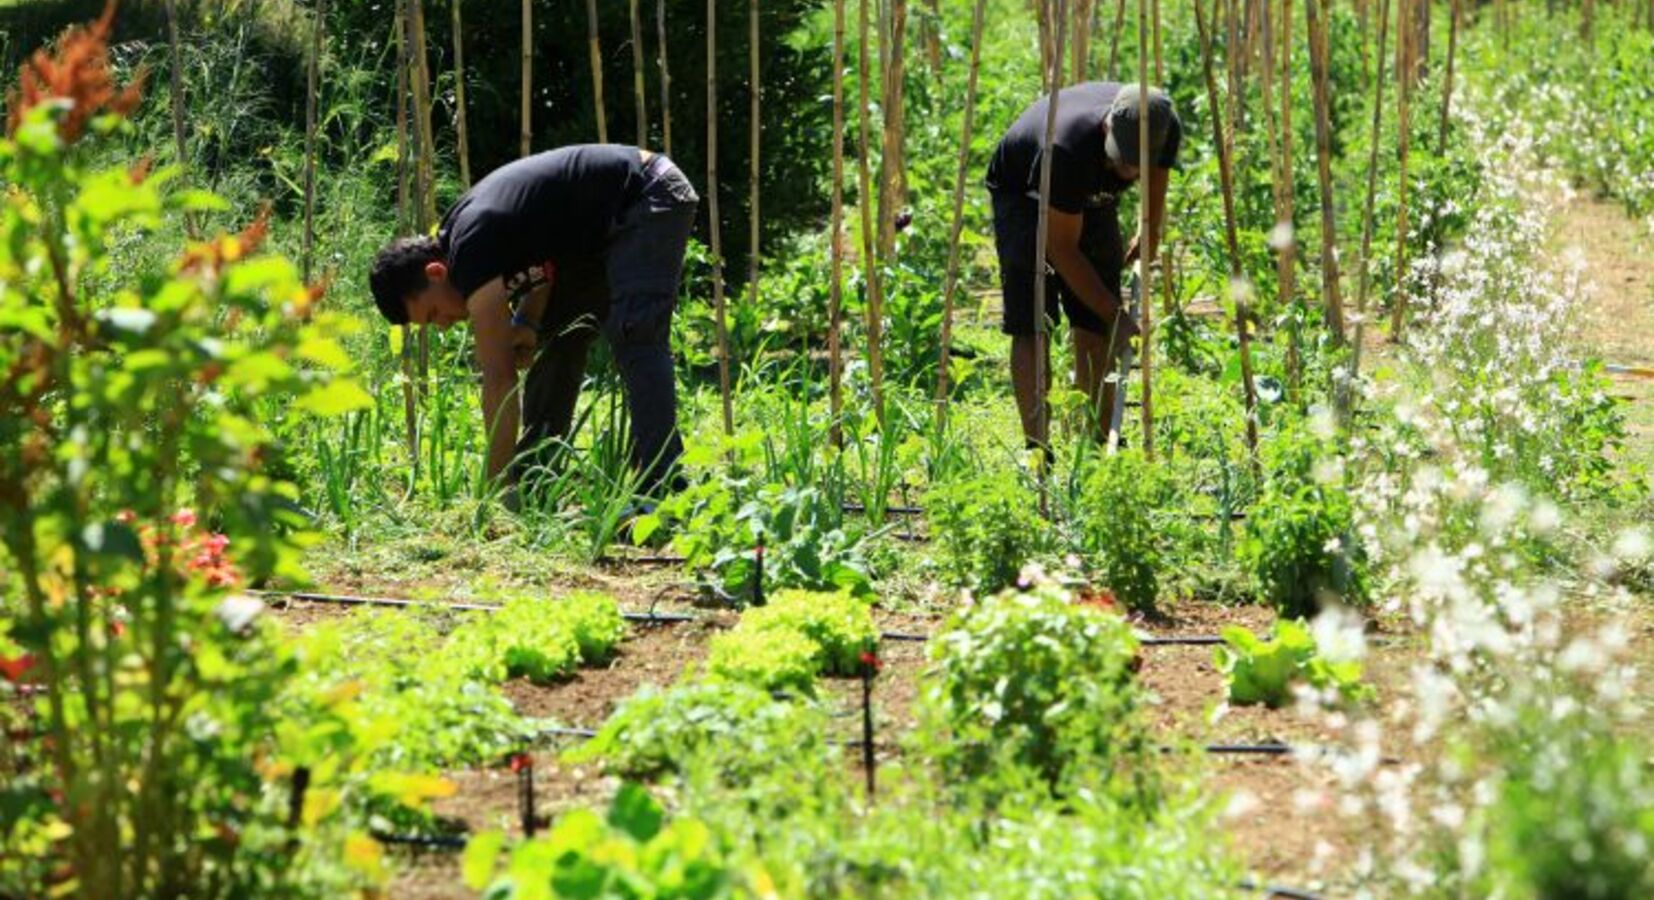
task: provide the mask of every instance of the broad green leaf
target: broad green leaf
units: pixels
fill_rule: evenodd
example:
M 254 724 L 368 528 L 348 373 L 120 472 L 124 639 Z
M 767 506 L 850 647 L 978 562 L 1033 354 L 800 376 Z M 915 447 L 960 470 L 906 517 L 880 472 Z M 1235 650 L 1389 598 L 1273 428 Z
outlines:
M 466 843 L 462 863 L 462 875 L 464 883 L 472 890 L 480 890 L 487 885 L 493 874 L 499 854 L 504 845 L 505 835 L 501 832 L 496 830 L 484 832 L 473 837 Z
M 348 379 L 334 379 L 324 386 L 310 391 L 297 401 L 296 406 L 313 414 L 324 417 L 338 416 L 355 410 L 373 407 L 373 398 L 353 381 Z

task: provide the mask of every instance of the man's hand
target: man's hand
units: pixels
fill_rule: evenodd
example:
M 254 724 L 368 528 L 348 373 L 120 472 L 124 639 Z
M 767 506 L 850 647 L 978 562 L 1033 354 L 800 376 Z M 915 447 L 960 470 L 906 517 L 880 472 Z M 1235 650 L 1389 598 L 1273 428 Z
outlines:
M 1120 301 L 1105 285 L 1096 269 L 1080 250 L 1081 233 L 1083 229 L 1083 214 L 1064 213 L 1052 208 L 1049 213 L 1047 250 L 1046 256 L 1058 273 L 1084 304 L 1106 322 L 1111 320 L 1120 308 Z
M 505 473 L 515 453 L 520 421 L 520 399 L 517 394 L 517 372 L 509 310 L 502 281 L 496 278 L 470 296 L 467 305 L 474 333 L 476 354 L 482 373 L 482 408 L 488 440 L 487 474 L 492 480 Z

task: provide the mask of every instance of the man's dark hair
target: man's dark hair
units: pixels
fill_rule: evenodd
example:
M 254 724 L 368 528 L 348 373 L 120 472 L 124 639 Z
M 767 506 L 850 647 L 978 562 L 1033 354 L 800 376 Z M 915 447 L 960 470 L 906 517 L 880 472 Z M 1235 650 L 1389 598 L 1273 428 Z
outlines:
M 436 239 L 426 236 L 401 237 L 382 248 L 376 256 L 370 274 L 370 289 L 379 310 L 392 325 L 406 325 L 409 320 L 406 300 L 411 295 L 423 290 L 428 284 L 425 268 L 428 262 L 442 260 L 442 252 Z

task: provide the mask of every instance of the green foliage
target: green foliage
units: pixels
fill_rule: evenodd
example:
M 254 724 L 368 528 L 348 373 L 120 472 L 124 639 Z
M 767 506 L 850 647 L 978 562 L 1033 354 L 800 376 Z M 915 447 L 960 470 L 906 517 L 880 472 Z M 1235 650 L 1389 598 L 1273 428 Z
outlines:
M 813 705 L 775 700 L 767 691 L 739 682 L 705 681 L 679 684 L 663 691 L 649 686 L 623 702 L 593 739 L 565 753 L 565 761 L 577 764 L 601 761 L 607 773 L 628 778 L 646 779 L 698 770 L 727 785 L 745 784 L 767 773 L 780 772 L 796 775 L 823 769 L 831 753 L 824 740 L 827 722 L 825 715 Z
M 1161 570 L 1165 567 L 1178 525 L 1167 512 L 1177 510 L 1175 485 L 1163 465 L 1147 461 L 1138 450 L 1124 450 L 1099 460 L 1084 484 L 1083 506 L 1079 513 L 1079 542 L 1087 566 L 1101 571 L 1104 581 L 1126 608 L 1136 612 L 1152 612 L 1155 608 Z
M 715 477 L 664 499 L 652 514 L 641 517 L 633 529 L 634 540 L 643 544 L 664 530 L 672 535 L 672 546 L 686 557 L 686 566 L 710 577 L 711 587 L 732 603 L 747 603 L 752 596 L 761 564 L 765 593 L 786 588 L 827 591 L 842 590 L 865 596 L 872 590 L 863 548 L 866 535 L 860 526 L 845 524 L 841 503 L 814 486 L 791 486 L 777 483 L 755 484 L 749 479 L 726 475 Z
M 864 668 L 862 655 L 876 650 L 879 634 L 866 602 L 846 593 L 825 593 L 790 590 L 782 592 L 770 600 L 767 606 L 746 611 L 736 631 L 750 630 L 761 635 L 785 631 L 802 635 L 817 645 L 816 659 L 819 672 L 824 675 L 851 676 L 860 674 Z
M 1120 616 L 1073 603 L 1072 597 L 1057 587 L 1042 584 L 1023 592 L 1007 591 L 980 601 L 957 615 L 931 643 L 936 678 L 924 691 L 926 714 L 953 738 L 940 748 L 946 768 L 960 777 L 976 778 L 1005 763 L 1027 768 L 1054 787 L 1088 776 L 1142 794 L 1149 791 L 1148 746 L 1138 713 L 1143 701 L 1135 679 L 1138 645 L 1128 624 Z
M 996 474 L 934 487 L 926 496 L 925 507 L 944 576 L 952 583 L 987 595 L 1016 584 L 1021 568 L 1051 548 L 1050 525 L 1039 514 L 1037 498 L 1015 479 Z
M 1342 461 L 1329 442 L 1324 443 L 1305 432 L 1287 430 L 1276 436 L 1271 450 L 1276 454 L 1262 493 L 1249 512 L 1243 556 L 1261 593 L 1283 617 L 1311 617 L 1328 601 L 1358 606 L 1367 600 L 1366 561 L 1361 547 L 1355 543 L 1353 500 L 1341 483 Z
M 1264 704 L 1272 708 L 1284 706 L 1294 699 L 1293 688 L 1301 684 L 1334 696 L 1342 702 L 1360 702 L 1372 698 L 1372 688 L 1361 681 L 1362 667 L 1358 660 L 1333 661 L 1320 654 L 1313 634 L 1304 622 L 1283 619 L 1276 621 L 1271 638 L 1265 642 L 1244 626 L 1228 626 L 1221 631 L 1226 645 L 1215 650 L 1215 665 L 1224 674 L 1230 702 L 1241 705 Z
M 509 598 L 497 612 L 468 620 L 454 632 L 452 653 L 480 674 L 494 681 L 523 676 L 537 683 L 545 683 L 569 676 L 580 665 L 605 661 L 626 631 L 617 602 L 610 596 L 589 592 L 578 592 L 556 602 L 536 597 Z
M 712 679 L 748 684 L 766 691 L 793 692 L 806 696 L 813 695 L 816 676 L 820 669 L 821 646 L 805 634 L 786 628 L 759 629 L 738 627 L 712 639 L 707 660 L 707 672 Z
M 15 105 L 16 125 L 0 143 L 0 370 L 7 372 L 0 393 L 0 590 L 16 644 L 39 660 L 43 798 L 20 828 L 56 836 L 23 857 L 73 877 L 84 896 L 261 894 L 326 884 L 344 891 L 335 840 L 305 840 L 290 854 L 284 812 L 271 803 L 279 762 L 254 752 L 280 724 L 274 702 L 294 664 L 268 631 L 246 621 L 257 605 L 227 598 L 227 580 L 191 573 L 181 545 L 189 525 L 179 506 L 198 507 L 233 548 L 236 570 L 250 580 L 297 574 L 295 488 L 280 475 L 280 450 L 264 412 L 285 407 L 294 418 L 335 416 L 372 402 L 345 374 L 351 366 L 338 341 L 353 325 L 341 316 L 319 313 L 291 263 L 259 252 L 264 227 L 201 242 L 185 251 L 151 246 L 160 264 L 141 277 L 113 265 L 113 247 L 142 238 L 185 212 L 222 208 L 222 202 L 202 192 L 175 189 L 176 170 L 95 166 L 92 151 L 124 127 L 99 93 L 106 57 L 102 36 L 84 33 L 63 40 L 82 51 L 67 80 L 51 86 L 74 96 Z M 41 883 L 14 883 L 9 852 L 0 893 L 37 894 Z M 341 747 L 340 767 L 354 757 L 354 748 Z M 321 772 L 317 787 L 332 788 L 332 774 Z M 319 815 L 316 833 L 339 820 Z
M 704 823 L 691 818 L 666 819 L 664 808 L 641 785 L 624 783 L 604 817 L 591 810 L 578 809 L 561 816 L 547 835 L 515 846 L 505 872 L 489 884 L 499 844 L 498 838 L 480 838 L 467 847 L 467 882 L 474 890 L 487 886 L 486 897 L 613 897 L 700 900 L 741 895 L 741 876 L 728 861 L 719 842 Z

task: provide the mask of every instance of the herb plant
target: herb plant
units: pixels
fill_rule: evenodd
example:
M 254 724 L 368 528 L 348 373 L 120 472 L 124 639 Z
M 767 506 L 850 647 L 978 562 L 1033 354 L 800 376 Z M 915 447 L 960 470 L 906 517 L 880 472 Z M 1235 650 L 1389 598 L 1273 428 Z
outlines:
M 925 502 L 943 575 L 950 583 L 986 594 L 1014 586 L 1023 567 L 1050 549 L 1051 539 L 1049 523 L 1040 516 L 1037 497 L 1014 479 L 986 476 L 931 488 Z

